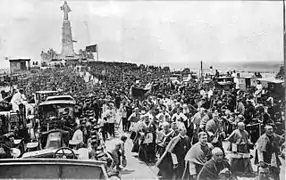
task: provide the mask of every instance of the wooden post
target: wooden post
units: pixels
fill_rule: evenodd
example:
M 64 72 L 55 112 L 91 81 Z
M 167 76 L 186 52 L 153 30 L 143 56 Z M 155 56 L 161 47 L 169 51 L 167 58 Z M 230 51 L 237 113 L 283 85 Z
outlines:
M 201 60 L 201 81 L 203 81 L 203 62 Z

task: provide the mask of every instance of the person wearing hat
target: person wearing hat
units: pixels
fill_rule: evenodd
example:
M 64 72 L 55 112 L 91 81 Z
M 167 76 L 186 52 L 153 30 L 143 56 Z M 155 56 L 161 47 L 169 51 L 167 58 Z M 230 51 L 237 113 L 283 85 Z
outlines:
M 95 131 L 93 131 L 91 137 L 88 141 L 89 157 L 89 159 L 97 159 L 97 149 L 99 144 L 98 141 L 98 136 Z
M 120 108 L 121 115 L 122 117 L 122 121 L 123 131 L 126 132 L 128 131 L 128 122 L 127 111 L 127 107 L 126 102 L 123 102 Z
M 113 168 L 117 168 L 115 169 L 120 170 L 120 151 L 122 143 L 121 140 L 117 140 L 114 144 L 114 146 L 111 150 L 110 153 L 113 160 Z
M 129 132 L 130 130 L 131 132 L 130 138 L 133 139 L 134 139 L 136 135 L 136 131 L 135 127 L 136 123 L 140 120 L 140 115 L 139 108 L 136 107 L 134 110 L 134 111 L 130 116 L 128 119 L 128 121 L 130 124 Z
M 250 137 L 248 133 L 245 129 L 245 125 L 242 121 L 237 124 L 238 128 L 232 132 L 228 138 L 225 139 L 230 142 L 229 147 L 228 149 L 231 151 L 230 158 L 230 162 L 233 172 L 237 175 L 251 175 L 253 172 L 252 166 L 250 160 L 250 147 L 252 144 L 250 140 Z
M 109 135 L 115 137 L 115 115 L 116 113 L 114 108 L 112 107 L 114 106 L 109 105 L 107 108 L 107 109 L 104 115 L 102 116 L 105 117 L 106 117 L 108 126 L 108 131 Z
M 261 170 L 265 169 L 269 169 L 270 173 L 274 180 L 279 180 L 280 178 L 280 170 L 281 162 L 278 155 L 280 151 L 280 148 L 283 142 L 285 142 L 285 139 L 275 133 L 274 134 L 273 126 L 269 125 L 265 125 L 265 132 L 262 136 L 261 135 L 257 141 L 256 146 L 255 160 L 255 164 L 258 165 Z
M 19 105 L 21 104 L 25 104 L 23 103 L 27 100 L 24 94 L 24 90 L 21 88 L 18 92 L 13 95 L 11 101 L 10 101 L 12 105 L 13 112 L 17 112 L 15 111 L 19 110 Z
M 171 128 L 170 123 L 166 122 L 164 122 L 160 125 L 162 126 L 162 130 L 158 131 L 157 131 L 156 135 L 157 151 L 157 152 L 160 157 L 163 153 L 165 149 L 165 148 L 173 137 L 174 132 Z
M 166 107 L 165 105 L 161 105 L 161 112 L 156 115 L 156 117 L 159 121 L 160 125 L 161 124 L 165 122 L 170 122 L 171 118 L 170 114 L 167 112 Z
M 189 171 L 186 170 L 192 178 L 192 179 L 196 180 L 198 175 L 202 168 L 209 159 L 210 161 L 211 155 L 211 151 L 213 147 L 212 144 L 207 142 L 207 133 L 205 132 L 201 132 L 199 133 L 198 134 L 199 142 L 193 145 L 187 153 L 185 157 L 186 164 L 186 168 L 189 167 Z M 188 174 L 185 174 L 185 177 L 188 177 Z
M 150 118 L 148 114 L 149 113 L 145 114 L 145 121 L 142 121 L 143 128 L 142 129 L 142 141 L 139 146 L 140 146 L 139 151 L 139 159 L 145 162 L 150 163 L 154 162 L 155 158 L 155 132 L 156 128 L 154 123 L 152 119 L 150 122 Z
M 12 149 L 14 145 L 14 133 L 11 132 L 6 134 L 1 137 L 2 139 L 1 138 L 2 143 L 1 141 L 0 153 L 0 157 L 3 158 L 12 158 Z
M 180 107 L 177 107 L 176 111 L 177 110 L 175 114 L 173 114 L 172 119 L 173 122 L 179 122 L 177 121 L 184 122 L 185 122 L 189 119 L 183 114 L 182 110 L 184 110 Z
M 236 112 L 239 114 L 244 115 L 245 113 L 245 107 L 243 103 L 243 99 L 242 98 L 238 98 L 237 102 L 238 104 L 237 105 Z
M 200 123 L 202 119 L 205 115 L 206 111 L 204 108 L 200 108 L 198 112 L 191 118 L 191 121 L 194 125 L 194 131 L 197 132 L 199 131 Z
M 222 121 L 222 120 L 219 116 L 219 114 L 216 110 L 211 117 L 213 118 L 206 123 L 206 127 L 205 129 L 209 137 L 209 142 L 210 142 L 216 147 L 220 147 L 222 150 L 222 141 L 224 137 L 225 139 L 225 134 L 223 130 Z
M 233 113 L 228 109 L 227 108 L 224 112 L 224 114 L 221 118 L 226 122 L 226 134 L 227 136 L 231 134 L 233 131 L 236 125 L 235 118 L 233 117 Z
M 230 172 L 232 172 L 231 168 L 228 162 L 224 159 L 224 155 L 222 150 L 219 148 L 217 147 L 212 150 L 212 156 L 211 160 L 207 161 L 198 175 L 198 180 L 220 180 L 220 178 L 219 174 L 227 168 Z M 234 179 L 238 179 L 233 175 L 232 175 Z
M 255 115 L 256 113 L 255 107 L 254 104 L 250 101 L 252 100 L 247 100 L 246 103 L 245 109 L 246 108 L 244 116 L 245 118 L 245 124 L 247 124 L 251 123 L 251 121 Z
M 190 147 L 190 141 L 186 139 L 185 133 L 186 135 L 186 130 L 182 127 L 176 127 L 178 128 L 174 129 L 176 136 L 174 136 L 169 143 L 166 148 L 164 152 L 157 162 L 156 161 L 156 165 L 159 169 L 159 173 L 162 175 L 162 179 L 172 179 L 172 177 L 175 177 L 175 179 L 180 179 L 183 175 L 185 167 L 185 157 Z
M 212 119 L 213 113 L 211 109 L 207 110 L 206 112 L 206 109 L 203 117 L 202 115 L 202 118 L 199 124 L 199 129 L 198 127 L 199 131 L 204 131 L 206 126 L 207 122 Z

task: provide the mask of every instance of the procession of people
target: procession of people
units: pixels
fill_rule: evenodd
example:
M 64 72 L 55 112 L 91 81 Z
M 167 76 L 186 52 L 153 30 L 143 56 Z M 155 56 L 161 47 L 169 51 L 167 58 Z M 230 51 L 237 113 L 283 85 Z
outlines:
M 84 66 L 64 66 L 49 68 L 28 74 L 27 78 L 18 80 L 16 89 L 9 92 L 1 92 L 1 104 L 11 104 L 11 111 L 16 112 L 20 110 L 19 106 L 24 105 L 26 109 L 26 117 L 32 125 L 28 126 L 26 122 L 20 125 L 22 130 L 13 132 L 28 142 L 37 140 L 41 120 L 38 116 L 38 108 L 32 108 L 28 104 L 35 101 L 35 91 L 46 90 L 56 91 L 70 95 L 76 100 L 76 104 L 74 113 L 75 121 L 71 121 L 68 112 L 53 117 L 63 122 L 72 134 L 70 141 L 74 144 L 89 148 L 89 158 L 96 159 L 100 156 L 101 149 L 106 148 L 105 142 L 115 138 L 119 127 L 125 133 L 110 151 L 110 157 L 114 162 L 113 167 L 119 171 L 129 163 L 125 155 L 124 144 L 128 136 L 133 142 L 132 153 L 138 153 L 138 158 L 149 166 L 155 165 L 159 169 L 158 178 L 163 179 L 191 179 L 195 180 L 222 179 L 235 179 L 239 177 L 255 177 L 257 172 L 268 172 L 275 180 L 279 180 L 282 153 L 280 148 L 284 142 L 284 118 L 285 102 L 284 97 L 272 97 L 269 90 L 260 86 L 247 90 L 242 90 L 236 85 L 230 88 L 217 87 L 216 80 L 220 74 L 214 75 L 208 84 L 201 79 L 193 79 L 186 83 L 177 83 L 170 80 L 171 73 L 169 68 L 122 63 L 98 62 Z M 226 73 L 230 76 L 238 77 L 239 73 L 234 71 Z M 258 166 L 258 170 L 254 169 L 251 162 L 252 157 Z M 223 146 L 226 142 L 228 147 Z

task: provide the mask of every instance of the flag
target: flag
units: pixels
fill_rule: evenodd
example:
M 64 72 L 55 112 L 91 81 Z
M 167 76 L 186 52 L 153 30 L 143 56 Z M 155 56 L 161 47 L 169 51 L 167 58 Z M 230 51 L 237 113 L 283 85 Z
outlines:
M 130 89 L 130 93 L 133 98 L 135 98 L 142 99 L 147 97 L 151 91 L 151 89 L 144 89 L 132 86 Z
M 86 51 L 89 52 L 97 52 L 97 44 L 94 45 L 86 46 Z

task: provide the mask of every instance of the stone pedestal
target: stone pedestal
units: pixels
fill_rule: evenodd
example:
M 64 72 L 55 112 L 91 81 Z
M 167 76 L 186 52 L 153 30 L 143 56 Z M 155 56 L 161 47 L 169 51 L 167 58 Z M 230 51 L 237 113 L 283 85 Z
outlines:
M 75 55 L 74 49 L 73 48 L 73 44 L 71 28 L 70 22 L 69 20 L 65 20 L 63 21 L 62 34 L 62 47 L 61 56 L 63 59 L 67 59 L 64 57 L 74 57 Z

